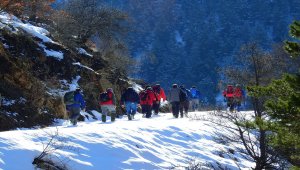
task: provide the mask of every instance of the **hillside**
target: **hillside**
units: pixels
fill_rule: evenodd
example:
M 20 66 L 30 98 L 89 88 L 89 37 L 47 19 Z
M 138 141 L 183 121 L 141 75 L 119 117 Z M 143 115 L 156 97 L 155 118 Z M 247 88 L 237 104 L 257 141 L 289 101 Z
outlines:
M 100 92 L 109 87 L 114 88 L 116 95 L 120 95 L 121 91 L 128 83 L 127 77 L 120 71 L 111 67 L 107 60 L 103 59 L 99 53 L 93 53 L 89 48 L 84 49 L 79 46 L 77 49 L 70 49 L 54 39 L 49 32 L 41 26 L 37 26 L 26 21 L 22 21 L 12 15 L 1 13 L 0 18 L 0 82 L 1 105 L 0 110 L 0 131 L 12 129 L 19 127 L 43 126 L 52 124 L 54 118 L 67 118 L 65 107 L 62 100 L 62 96 L 66 91 L 73 90 L 77 87 L 81 87 L 87 103 L 87 109 L 98 109 L 97 97 Z
M 207 167 L 210 163 L 216 170 L 219 167 L 228 168 L 233 170 L 238 169 L 238 165 L 242 169 L 249 169 L 255 165 L 246 160 L 240 155 L 235 152 L 235 147 L 240 148 L 235 143 L 223 144 L 214 140 L 214 132 L 217 131 L 227 135 L 227 131 L 206 121 L 196 120 L 200 117 L 207 117 L 211 112 L 191 112 L 190 118 L 174 119 L 170 113 L 165 114 L 161 114 L 150 119 L 142 118 L 142 114 L 137 114 L 135 120 L 129 122 L 125 116 L 113 123 L 109 122 L 105 123 L 93 120 L 91 121 L 81 122 L 76 126 L 69 126 L 67 121 L 59 120 L 56 126 L 40 129 L 21 129 L 0 133 L 0 169 L 28 170 L 33 168 L 32 162 L 34 157 L 38 156 L 49 141 L 51 136 L 58 132 L 58 136 L 52 141 L 55 144 L 49 148 L 55 147 L 60 149 L 53 150 L 49 156 L 57 164 L 64 163 L 66 167 L 73 170 L 126 169 L 183 169 L 194 164 L 199 163 L 203 169 L 214 169 L 211 167 Z M 99 118 L 100 114 L 94 111 L 95 115 Z M 14 160 L 18 160 L 17 165 Z
M 222 71 L 220 74 L 219 69 L 234 64 L 233 56 L 237 55 L 242 45 L 252 42 L 257 42 L 265 51 L 270 51 L 275 43 L 280 43 L 288 38 L 288 28 L 290 23 L 294 20 L 299 20 L 300 16 L 300 0 L 291 0 L 287 1 L 283 0 L 253 0 L 249 1 L 241 0 L 199 0 L 177 1 L 171 0 L 131 1 L 115 0 L 113 1 L 106 1 L 110 6 L 117 7 L 129 13 L 133 20 L 133 30 L 128 38 L 129 47 L 132 55 L 140 61 L 139 71 L 134 76 L 142 78 L 149 82 L 158 82 L 166 88 L 173 83 L 184 84 L 188 87 L 195 85 L 199 88 L 208 103 L 214 104 L 219 91 L 218 83 L 222 78 Z

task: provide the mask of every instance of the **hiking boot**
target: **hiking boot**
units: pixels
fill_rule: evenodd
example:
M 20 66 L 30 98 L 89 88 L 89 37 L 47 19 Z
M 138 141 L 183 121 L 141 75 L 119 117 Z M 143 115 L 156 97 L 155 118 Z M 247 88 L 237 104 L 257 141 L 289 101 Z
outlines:
M 115 121 L 116 113 L 111 113 L 111 122 L 114 122 Z
M 102 122 L 106 122 L 106 115 L 103 115 L 101 116 Z
M 132 120 L 132 118 L 130 114 L 128 114 L 128 120 Z
M 77 125 L 77 120 L 73 119 L 70 120 L 71 124 L 72 122 L 72 125 L 76 126 L 74 125 Z
M 133 113 L 132 118 L 133 120 L 135 115 Z

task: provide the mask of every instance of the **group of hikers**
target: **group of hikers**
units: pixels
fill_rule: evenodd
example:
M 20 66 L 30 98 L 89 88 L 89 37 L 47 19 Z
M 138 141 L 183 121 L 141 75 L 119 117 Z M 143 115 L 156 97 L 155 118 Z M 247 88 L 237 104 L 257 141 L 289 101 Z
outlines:
M 237 86 L 229 85 L 227 85 L 227 88 L 223 91 L 223 95 L 225 100 L 227 103 L 227 108 L 230 112 L 237 111 L 239 112 L 241 108 L 242 100 L 243 102 L 245 97 L 245 93 L 242 89 L 240 84 L 235 85 Z
M 199 109 L 199 102 L 201 98 L 199 90 L 194 85 L 191 89 L 187 89 L 182 85 L 178 86 L 177 84 L 173 84 L 166 96 L 164 89 L 158 83 L 153 86 L 146 86 L 143 90 L 138 93 L 133 87 L 128 87 L 122 95 L 120 101 L 121 107 L 125 109 L 129 120 L 133 119 L 139 107 L 141 108 L 141 112 L 145 118 L 151 118 L 153 113 L 158 116 L 160 106 L 162 102 L 167 101 L 170 103 L 172 113 L 175 119 L 179 117 L 183 118 L 184 116 L 188 117 L 188 110 L 195 111 Z M 77 88 L 75 91 L 67 92 L 64 97 L 66 108 L 70 115 L 70 120 L 73 125 L 77 125 L 77 119 L 79 118 L 81 110 L 84 110 L 86 105 L 80 88 Z M 102 122 L 106 122 L 107 115 L 110 115 L 112 123 L 114 122 L 116 117 L 116 98 L 112 88 L 107 88 L 104 92 L 100 93 L 99 98 L 98 98 L 102 113 Z M 234 107 L 237 106 L 239 111 L 242 99 L 243 92 L 239 86 L 234 87 L 230 84 L 223 93 L 230 111 L 233 111 Z

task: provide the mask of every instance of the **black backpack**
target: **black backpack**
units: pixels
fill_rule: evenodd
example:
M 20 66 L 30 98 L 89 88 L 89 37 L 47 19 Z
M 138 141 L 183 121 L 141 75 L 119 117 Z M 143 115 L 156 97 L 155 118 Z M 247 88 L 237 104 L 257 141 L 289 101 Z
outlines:
M 74 95 L 75 95 L 75 91 L 70 91 L 66 93 L 65 92 L 64 99 L 64 103 L 67 105 L 75 104 Z
M 100 94 L 99 99 L 101 102 L 106 102 L 110 100 L 109 96 L 107 92 L 104 92 Z
M 186 92 L 184 90 L 180 89 L 180 95 L 179 93 L 180 100 L 181 102 L 186 101 L 188 100 L 188 96 Z
M 147 92 L 144 92 L 142 95 L 141 99 L 142 101 L 146 101 L 149 95 Z
M 159 95 L 160 93 L 161 87 L 157 86 L 155 86 L 154 88 L 153 86 L 153 91 L 157 94 Z

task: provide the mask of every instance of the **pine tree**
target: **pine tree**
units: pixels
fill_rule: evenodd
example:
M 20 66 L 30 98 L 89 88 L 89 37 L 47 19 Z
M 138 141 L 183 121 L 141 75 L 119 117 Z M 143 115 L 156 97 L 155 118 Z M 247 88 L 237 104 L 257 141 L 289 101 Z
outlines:
M 286 158 L 296 168 L 300 168 L 300 125 L 299 121 L 300 117 L 300 73 L 294 75 L 290 74 L 285 75 L 282 79 L 273 81 L 272 83 L 265 87 L 259 86 L 251 88 L 253 96 L 263 96 L 269 98 L 265 103 L 266 112 L 269 116 L 269 120 L 265 123 L 268 125 L 269 130 L 273 132 L 269 136 L 269 143 L 275 150 Z M 300 43 L 294 42 L 286 41 L 284 46 L 285 50 L 295 58 L 300 56 Z M 290 27 L 290 32 L 291 36 L 295 38 L 300 39 L 300 21 L 295 21 Z
M 281 152 L 287 156 L 289 161 L 294 165 L 300 168 L 300 121 L 299 123 L 300 115 L 300 73 L 294 75 L 287 75 L 282 79 L 274 82 L 268 87 L 270 93 L 273 94 L 273 98 L 269 100 L 266 104 L 268 112 L 272 119 L 272 129 L 275 133 L 271 137 L 271 144 Z M 296 42 L 285 41 L 285 50 L 295 58 L 300 56 L 300 44 Z M 294 38 L 300 39 L 300 21 L 294 21 L 290 28 L 290 35 Z M 280 93 L 277 89 L 285 89 Z

